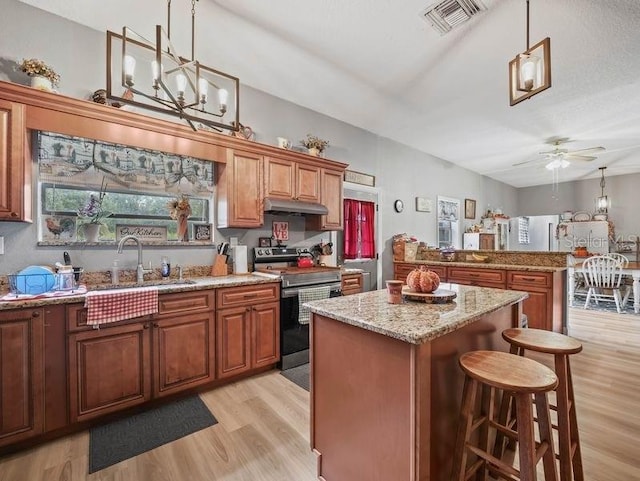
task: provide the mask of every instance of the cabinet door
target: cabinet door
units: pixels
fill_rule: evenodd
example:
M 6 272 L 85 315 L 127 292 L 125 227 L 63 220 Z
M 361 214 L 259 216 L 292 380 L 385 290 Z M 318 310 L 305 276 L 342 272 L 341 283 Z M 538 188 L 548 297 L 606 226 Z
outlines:
M 217 199 L 217 227 L 262 227 L 264 217 L 263 208 L 262 167 L 262 155 L 236 151 L 228 148 L 227 155 L 227 164 L 218 164 L 217 171 L 219 177 Z
M 251 366 L 255 368 L 264 366 L 274 364 L 279 360 L 280 352 L 279 319 L 280 315 L 279 301 L 270 303 L 258 305 L 252 308 L 251 324 L 251 355 L 252 359 Z
M 202 313 L 178 316 L 153 322 L 153 349 L 154 383 L 153 391 L 154 397 L 163 396 L 212 381 L 215 377 L 215 327 L 213 311 Z
M 552 301 L 549 290 L 545 289 L 533 289 L 524 285 L 513 285 L 508 287 L 513 290 L 528 291 L 529 297 L 522 302 L 523 313 L 527 316 L 528 327 L 533 328 L 547 330 L 552 330 L 552 311 L 550 308 Z
M 479 248 L 482 250 L 494 250 L 496 246 L 495 247 L 496 235 L 494 234 L 479 234 Z
M 43 344 L 44 314 L 43 309 L 25 309 L 0 313 L 0 446 L 23 440 L 41 433 L 43 429 Z
M 319 167 L 312 166 L 304 164 L 297 164 L 296 169 L 295 199 L 300 201 L 311 202 L 320 202 L 320 182 L 321 176 Z
M 250 326 L 250 319 L 252 310 L 249 306 L 219 310 L 216 315 L 216 373 L 218 378 L 226 378 L 241 373 L 250 369 L 250 343 L 251 339 Z
M 267 157 L 264 162 L 265 182 L 265 197 L 270 197 L 286 199 L 293 199 L 295 194 L 294 192 L 295 186 L 295 165 L 292 161 L 281 159 Z
M 31 176 L 31 162 L 27 159 L 26 146 L 25 106 L 20 104 L 0 99 L 0 220 L 31 221 Z
M 79 332 L 69 336 L 69 373 L 71 418 L 71 422 L 82 421 L 149 401 L 151 393 L 150 349 L 149 322 L 115 327 L 104 327 L 98 330 Z
M 321 203 L 327 207 L 328 211 L 328 215 L 307 216 L 307 228 L 311 230 L 343 230 L 343 194 L 342 190 L 343 180 L 343 171 L 321 169 Z

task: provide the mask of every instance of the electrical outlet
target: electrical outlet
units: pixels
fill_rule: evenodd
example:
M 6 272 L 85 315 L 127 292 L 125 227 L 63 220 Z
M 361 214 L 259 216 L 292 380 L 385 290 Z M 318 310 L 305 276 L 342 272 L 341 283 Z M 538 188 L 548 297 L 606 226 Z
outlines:
M 2 236 L 0 236 L 0 255 L 4 255 L 4 237 Z

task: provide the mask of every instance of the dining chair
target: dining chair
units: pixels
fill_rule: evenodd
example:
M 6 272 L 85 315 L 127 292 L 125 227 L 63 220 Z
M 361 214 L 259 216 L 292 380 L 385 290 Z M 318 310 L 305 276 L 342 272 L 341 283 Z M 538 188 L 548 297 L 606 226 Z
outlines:
M 587 308 L 592 297 L 597 304 L 602 300 L 615 301 L 617 312 L 621 313 L 627 302 L 631 291 L 628 285 L 621 283 L 623 275 L 623 261 L 615 258 L 610 255 L 602 255 L 588 258 L 583 263 L 583 268 L 585 284 L 588 289 L 584 307 Z

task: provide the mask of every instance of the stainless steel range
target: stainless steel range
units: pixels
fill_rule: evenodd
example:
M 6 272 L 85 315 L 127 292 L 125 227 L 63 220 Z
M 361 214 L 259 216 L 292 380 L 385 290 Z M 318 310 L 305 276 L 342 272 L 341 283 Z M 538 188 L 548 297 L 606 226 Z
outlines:
M 310 250 L 306 248 L 288 248 L 276 247 L 266 248 L 262 247 L 254 249 L 254 267 L 256 272 L 280 276 L 281 281 L 280 322 L 280 329 L 281 369 L 287 369 L 307 363 L 309 359 L 309 326 L 298 322 L 299 307 L 298 294 L 301 289 L 324 286 L 330 286 L 330 297 L 341 296 L 341 268 L 320 266 L 298 267 L 298 260 L 302 257 L 310 257 Z

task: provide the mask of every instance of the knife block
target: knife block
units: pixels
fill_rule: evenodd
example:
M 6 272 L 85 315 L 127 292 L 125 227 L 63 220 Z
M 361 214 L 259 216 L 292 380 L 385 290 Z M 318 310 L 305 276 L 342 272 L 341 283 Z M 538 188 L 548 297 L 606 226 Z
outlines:
M 227 255 L 218 254 L 215 259 L 212 268 L 211 275 L 215 277 L 222 276 L 226 276 L 228 272 L 227 267 Z

